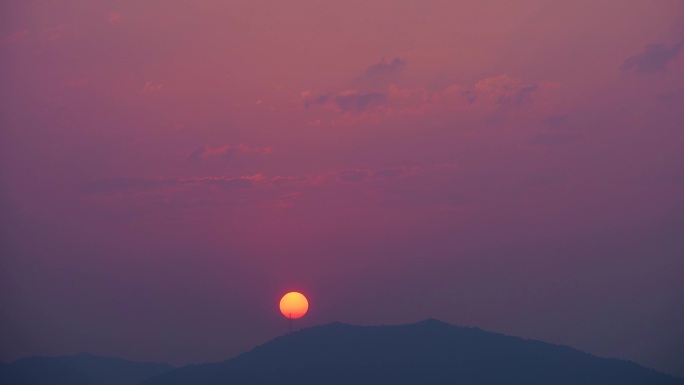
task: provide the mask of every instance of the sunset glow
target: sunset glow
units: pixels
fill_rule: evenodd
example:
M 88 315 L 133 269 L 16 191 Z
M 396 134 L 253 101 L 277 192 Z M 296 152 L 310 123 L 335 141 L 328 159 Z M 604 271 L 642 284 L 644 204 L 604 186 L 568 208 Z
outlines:
M 592 354 L 614 357 L 684 376 L 684 18 L 684 0 L 111 0 L 0 0 L 0 363 L 30 356 L 58 356 L 85 351 L 111 356 L 180 365 L 216 361 L 233 356 L 292 329 L 334 322 L 359 325 L 406 324 L 427 318 L 570 346 Z

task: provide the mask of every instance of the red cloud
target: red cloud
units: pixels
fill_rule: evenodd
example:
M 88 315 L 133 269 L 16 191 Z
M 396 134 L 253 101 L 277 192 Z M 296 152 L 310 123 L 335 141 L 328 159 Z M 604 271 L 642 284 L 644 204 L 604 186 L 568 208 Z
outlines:
M 119 23 L 123 15 L 119 12 L 115 11 L 113 11 L 108 14 L 108 21 L 110 24 L 114 24 Z
M 164 85 L 164 83 L 154 83 L 151 81 L 147 81 L 141 90 L 141 93 L 151 93 L 159 91 Z

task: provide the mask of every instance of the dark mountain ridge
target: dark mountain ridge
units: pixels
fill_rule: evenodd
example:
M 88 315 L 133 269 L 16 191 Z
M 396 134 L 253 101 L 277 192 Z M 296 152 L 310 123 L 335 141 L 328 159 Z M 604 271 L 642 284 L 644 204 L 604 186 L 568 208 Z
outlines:
M 133 385 L 145 379 L 175 369 L 171 366 L 159 363 L 144 363 L 115 358 L 97 356 L 87 353 L 82 353 L 77 355 L 53 357 L 37 356 L 18 359 L 9 364 L 4 364 L 0 368 L 0 383 L 5 385 Z
M 397 385 L 420 384 L 519 384 L 638 385 L 684 385 L 684 380 L 643 367 L 631 362 L 613 359 L 599 358 L 569 347 L 488 332 L 475 328 L 457 327 L 434 319 L 413 324 L 394 326 L 358 326 L 336 323 L 305 329 L 276 338 L 228 361 L 183 367 L 143 381 L 140 385 L 297 384 L 301 385 L 314 384 L 390 384 Z

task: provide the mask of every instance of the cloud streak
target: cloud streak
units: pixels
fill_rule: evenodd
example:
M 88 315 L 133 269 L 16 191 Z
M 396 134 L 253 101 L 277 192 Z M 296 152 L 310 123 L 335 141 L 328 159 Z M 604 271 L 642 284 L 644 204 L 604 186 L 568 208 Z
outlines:
M 158 190 L 165 188 L 173 188 L 199 186 L 214 186 L 224 190 L 243 189 L 252 187 L 256 184 L 264 181 L 266 179 L 260 174 L 245 176 L 232 178 L 228 177 L 194 177 L 190 178 L 174 177 L 141 178 L 125 177 L 117 177 L 96 179 L 82 184 L 77 189 L 86 194 L 110 194 L 137 193 Z
M 93 195 L 141 194 L 166 190 L 217 188 L 221 191 L 232 191 L 256 189 L 268 190 L 273 189 L 313 187 L 327 185 L 372 183 L 392 180 L 412 175 L 420 170 L 416 167 L 390 167 L 379 169 L 345 169 L 312 175 L 300 176 L 278 176 L 268 177 L 260 173 L 235 177 L 216 176 L 200 177 L 159 177 L 151 178 L 117 177 L 95 179 L 81 184 L 77 188 L 82 194 Z
M 154 93 L 159 91 L 164 87 L 164 83 L 155 83 L 151 81 L 147 81 L 143 86 L 140 92 L 144 94 L 150 93 Z
M 388 62 L 384 57 L 379 63 L 370 66 L 366 69 L 361 78 L 370 79 L 381 76 L 392 75 L 398 73 L 405 67 L 406 61 L 401 58 L 397 57 Z
M 640 53 L 627 58 L 623 62 L 620 68 L 624 72 L 640 74 L 645 74 L 657 72 L 666 72 L 670 63 L 677 59 L 684 46 L 684 39 L 683 39 L 676 44 L 669 46 L 662 44 L 650 44 Z
M 221 160 L 228 160 L 240 155 L 269 155 L 272 151 L 272 147 L 252 147 L 243 143 L 237 146 L 229 146 L 227 145 L 219 147 L 213 147 L 206 145 L 199 146 L 187 155 L 187 159 L 192 161 L 216 159 Z

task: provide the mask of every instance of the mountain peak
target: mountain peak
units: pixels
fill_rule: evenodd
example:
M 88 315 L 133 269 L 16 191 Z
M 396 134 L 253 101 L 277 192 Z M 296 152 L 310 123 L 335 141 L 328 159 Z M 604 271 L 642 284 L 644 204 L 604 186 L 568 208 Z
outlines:
M 629 362 L 596 357 L 568 347 L 487 332 L 480 329 L 455 326 L 436 319 L 428 319 L 412 324 L 389 326 L 357 326 L 337 322 L 304 329 L 279 337 L 225 362 L 190 366 L 172 371 L 146 381 L 140 385 L 205 385 L 223 383 L 259 384 L 264 385 L 290 383 L 301 385 L 363 383 L 391 383 L 399 385 L 418 384 L 475 383 L 486 385 L 503 383 L 524 384 L 572 383 L 587 385 L 614 383 L 636 385 L 657 383 L 663 385 L 684 385 L 684 381 L 651 370 Z M 283 379 L 297 379 L 289 382 Z
M 435 318 L 428 318 L 423 320 L 416 323 L 416 325 L 431 326 L 444 326 L 453 327 L 454 325 L 448 323 Z

